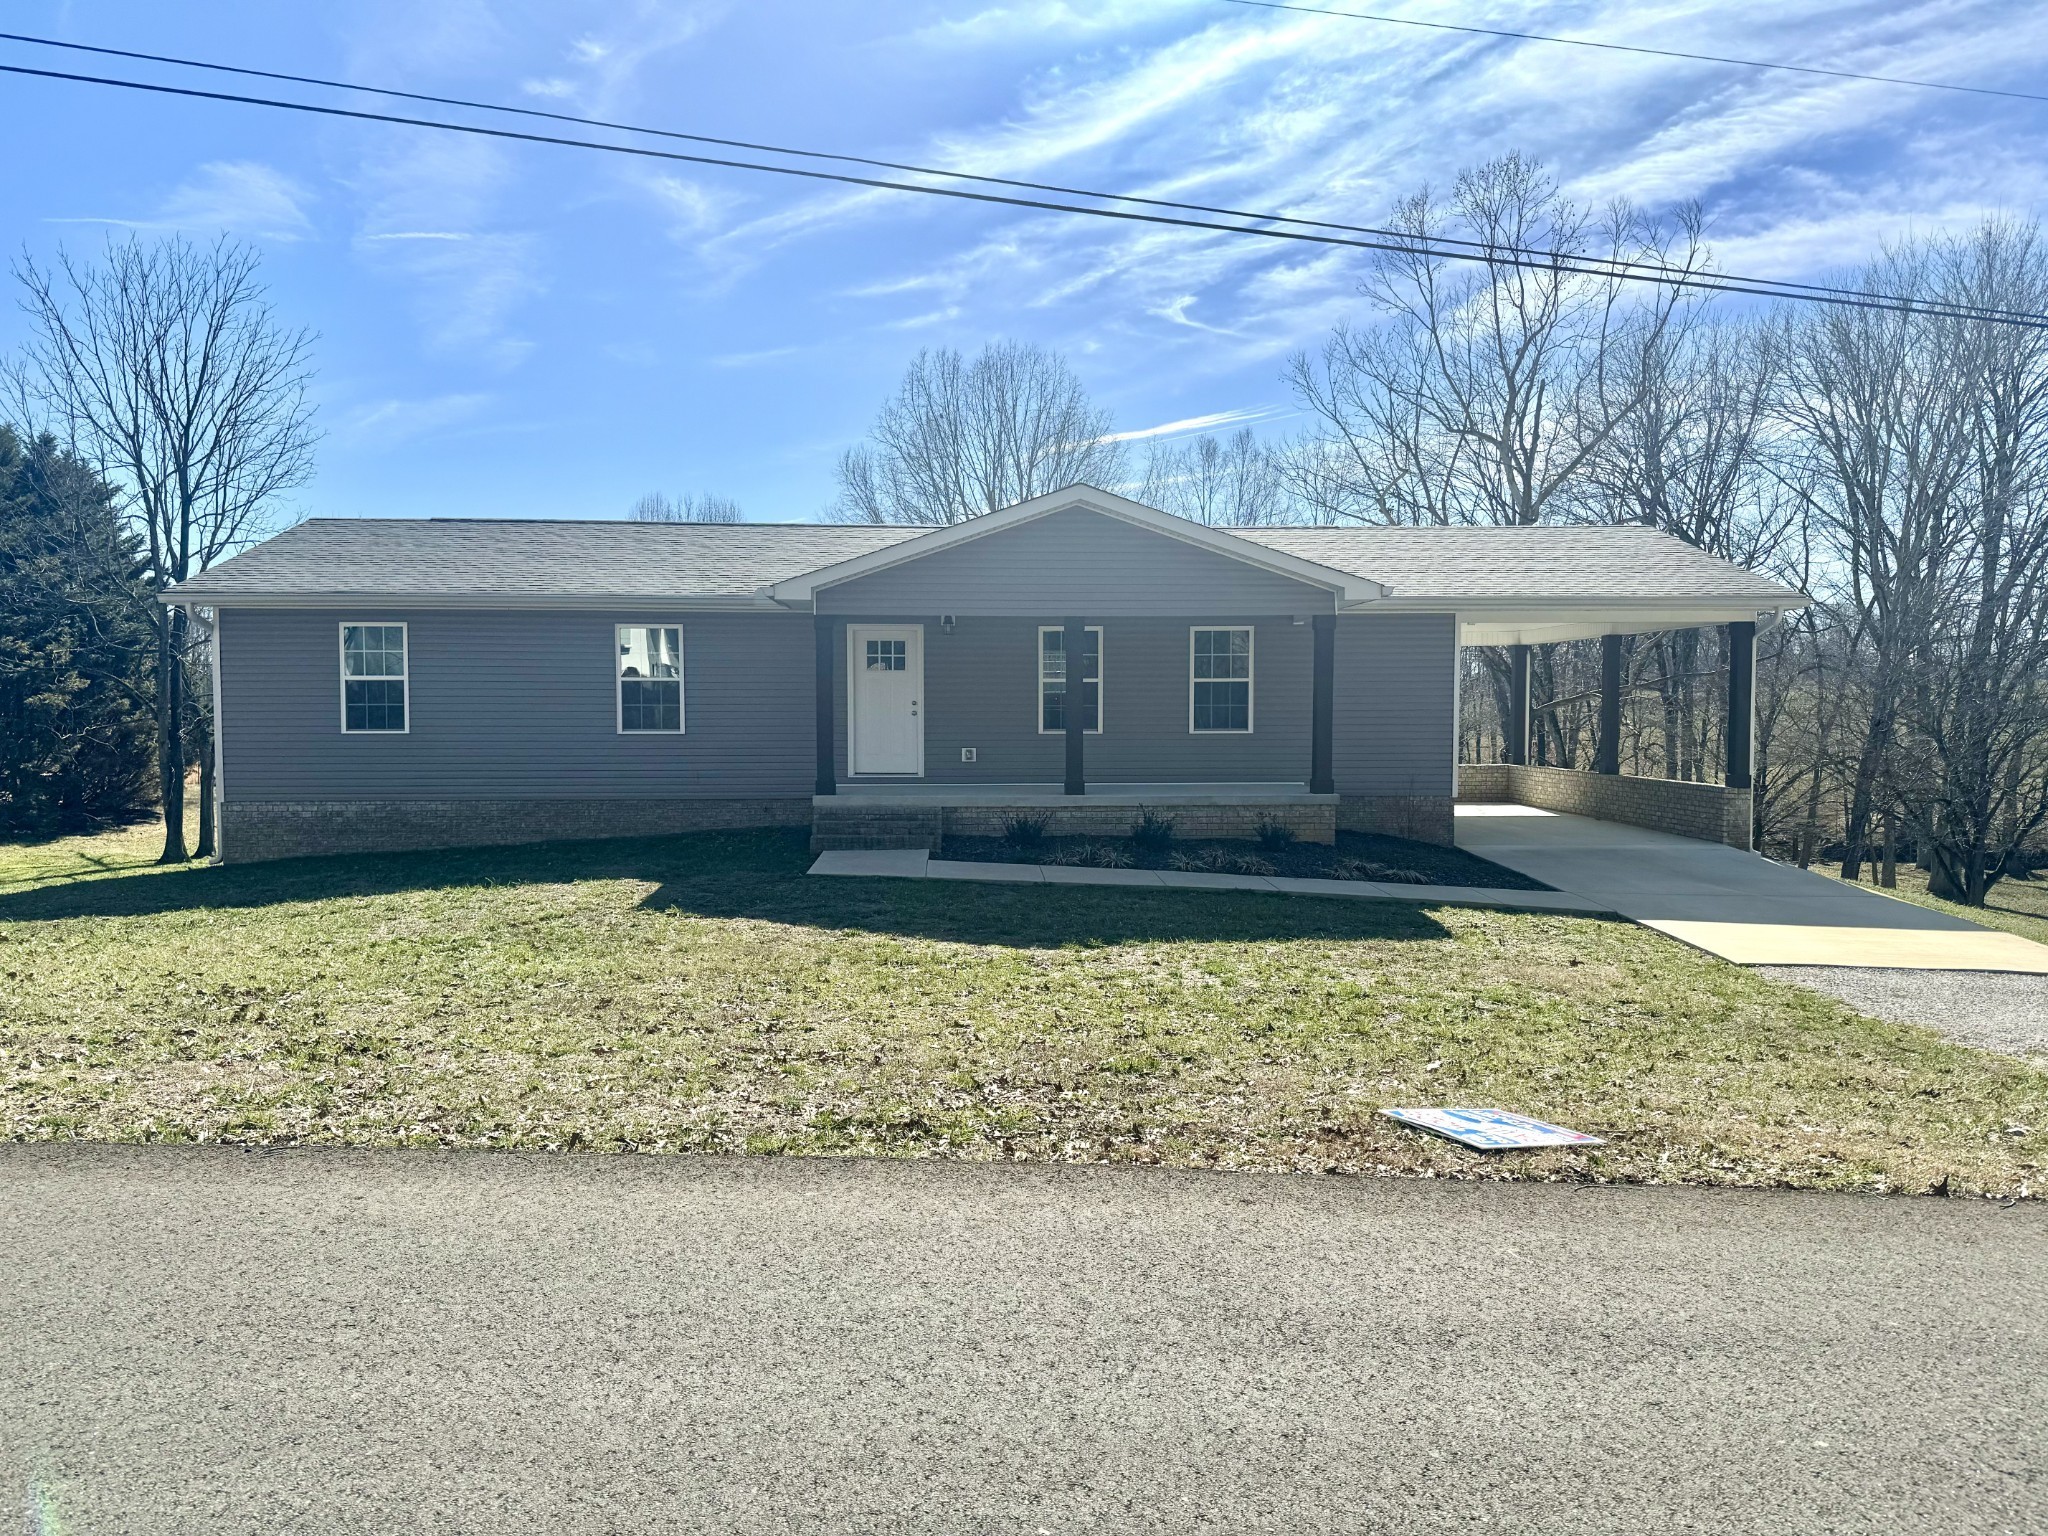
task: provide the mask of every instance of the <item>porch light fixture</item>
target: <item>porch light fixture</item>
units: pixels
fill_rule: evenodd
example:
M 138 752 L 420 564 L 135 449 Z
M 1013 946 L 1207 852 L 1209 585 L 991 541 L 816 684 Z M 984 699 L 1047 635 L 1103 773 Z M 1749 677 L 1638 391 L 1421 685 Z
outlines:
M 951 635 L 955 628 L 955 616 L 951 614 L 944 614 L 941 618 L 941 629 L 944 634 Z

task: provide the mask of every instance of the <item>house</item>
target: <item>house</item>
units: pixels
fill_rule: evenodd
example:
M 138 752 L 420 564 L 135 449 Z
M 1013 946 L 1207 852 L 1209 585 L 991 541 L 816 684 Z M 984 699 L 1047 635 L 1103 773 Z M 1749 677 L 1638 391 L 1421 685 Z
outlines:
M 1602 776 L 1527 765 L 1466 767 L 1466 796 L 1529 799 L 1748 845 L 1749 648 L 1756 628 L 1804 598 L 1648 528 L 1208 528 L 1082 485 L 946 528 L 441 519 L 307 521 L 173 588 L 164 601 L 188 606 L 214 634 L 220 842 L 226 860 L 769 825 L 811 826 L 815 846 L 913 846 L 1029 813 L 1062 828 L 1122 833 L 1144 806 L 1174 818 L 1182 835 L 1247 836 L 1266 820 L 1326 842 L 1342 827 L 1449 841 L 1456 795 L 1459 647 L 1504 644 L 1516 661 L 1519 742 L 1528 742 L 1527 656 L 1533 643 L 1697 625 L 1729 625 L 1739 663 L 1730 688 L 1731 771 L 1726 786 L 1623 779 L 1612 771 L 1620 702 L 1618 641 L 1612 643 Z

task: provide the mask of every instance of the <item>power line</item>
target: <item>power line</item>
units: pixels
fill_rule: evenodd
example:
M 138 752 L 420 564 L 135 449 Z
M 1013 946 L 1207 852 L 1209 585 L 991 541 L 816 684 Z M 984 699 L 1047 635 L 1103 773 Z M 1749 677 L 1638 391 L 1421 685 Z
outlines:
M 1333 231 L 1401 242 L 1403 250 L 1418 250 L 1417 242 L 1425 239 L 1428 247 L 1458 246 L 1497 262 L 1505 256 L 1533 258 L 1544 266 L 1570 261 L 1582 269 L 1619 277 L 1637 272 L 1668 280 L 1710 276 L 1722 282 L 1763 286 L 1789 297 L 1806 294 L 1878 300 L 1971 318 L 2002 315 L 2024 320 L 2031 318 L 2024 312 L 1779 279 L 1756 278 L 1616 257 L 1596 257 L 1440 235 L 1421 237 L 1410 231 L 1251 211 L 950 170 L 839 153 L 730 139 L 523 107 L 386 88 L 184 58 L 1 32 L 0 39 L 117 57 L 573 124 L 790 157 L 860 165 L 988 185 Z
M 1424 237 L 1400 236 L 1390 240 L 1369 240 L 1289 229 L 1215 223 L 1191 218 L 1052 202 L 1046 200 L 860 176 L 844 173 L 595 141 L 287 100 L 1 64 L 0 73 L 105 86 L 156 94 L 260 106 L 315 115 L 433 129 L 469 135 L 592 150 L 640 158 L 752 171 L 871 188 L 1219 233 L 1411 255 L 1421 254 L 1498 266 L 1609 278 L 1699 291 L 1807 301 L 1873 310 L 1980 320 L 2048 330 L 2048 315 L 2021 311 L 2000 312 L 1876 295 L 1838 296 L 1788 291 L 1766 279 L 1740 279 L 1702 269 L 1662 268 L 1654 272 L 1617 270 L 1599 260 L 1549 252 L 1540 258 L 1440 249 Z
M 1562 260 L 1577 262 L 1605 273 L 1641 272 L 1666 277 L 1695 277 L 1699 271 L 1662 262 L 1596 257 L 1440 235 L 1421 237 L 1409 231 L 1253 211 L 987 175 L 840 153 L 732 139 L 517 106 L 380 87 L 234 65 L 26 35 L 0 32 L 0 39 L 101 55 L 578 125 L 788 157 L 859 165 L 994 186 L 1337 232 L 1403 242 L 1404 251 L 1423 238 L 1431 247 L 1458 246 L 1493 259 L 1503 255 L 1534 258 L 1546 264 Z M 1880 299 L 1933 312 L 1947 312 L 1974 317 L 2001 314 L 2028 320 L 2026 312 L 1927 300 L 1845 287 L 1717 273 L 1711 275 L 1729 282 L 1766 286 L 1789 297 L 1798 293 Z
M 1229 3 L 1265 9 L 1336 17 L 1473 35 L 1565 45 L 1608 51 L 1712 63 L 1836 78 L 2048 103 L 2048 95 L 1791 64 L 1650 47 L 1421 20 L 1411 18 L 1334 10 L 1287 3 L 1282 0 L 1225 0 Z

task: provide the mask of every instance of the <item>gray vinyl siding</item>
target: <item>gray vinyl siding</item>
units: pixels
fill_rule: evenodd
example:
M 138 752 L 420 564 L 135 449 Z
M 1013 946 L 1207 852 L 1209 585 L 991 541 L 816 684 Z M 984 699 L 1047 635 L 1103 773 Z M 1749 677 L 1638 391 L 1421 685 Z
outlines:
M 378 610 L 368 611 L 240 609 L 224 612 L 221 625 L 224 799 L 235 801 L 808 796 L 815 775 L 812 622 L 808 615 Z M 338 626 L 358 621 L 408 624 L 409 734 L 344 734 L 339 725 Z M 683 628 L 685 727 L 683 735 L 617 733 L 614 624 L 676 623 Z
M 1090 510 L 1074 509 L 1050 514 L 818 592 L 818 611 L 841 614 L 1053 615 L 1055 620 L 1068 614 L 1164 616 L 1203 611 L 1270 616 L 1332 611 L 1332 592 Z
M 1451 614 L 1374 617 L 1341 614 L 1337 621 L 1334 676 L 1333 736 L 1335 788 L 1343 795 L 1446 795 L 1454 794 L 1456 626 Z
M 1313 637 L 1309 624 L 1239 613 L 1102 618 L 1104 667 L 1104 732 L 1086 737 L 1086 773 L 1090 782 L 1306 781 L 1309 775 Z M 925 778 L 937 782 L 1060 782 L 1064 772 L 1064 737 L 1037 732 L 1037 629 L 1062 622 L 1058 614 L 1025 617 L 958 617 L 954 633 L 944 633 L 936 614 L 909 621 L 899 613 L 867 613 L 835 625 L 835 703 L 837 768 L 842 781 L 847 777 L 847 686 L 844 623 L 923 623 L 925 639 Z M 1189 728 L 1190 630 L 1194 627 L 1251 627 L 1254 631 L 1254 729 L 1250 734 L 1192 733 Z M 962 747 L 976 748 L 976 763 L 960 762 Z

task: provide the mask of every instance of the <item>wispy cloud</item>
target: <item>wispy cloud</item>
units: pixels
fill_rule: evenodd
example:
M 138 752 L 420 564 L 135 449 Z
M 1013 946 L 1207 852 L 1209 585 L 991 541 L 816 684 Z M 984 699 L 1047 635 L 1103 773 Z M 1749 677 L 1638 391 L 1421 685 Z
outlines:
M 1099 440 L 1106 442 L 1118 442 L 1168 438 L 1210 432 L 1224 427 L 1241 426 L 1269 419 L 1284 413 L 1279 407 L 1261 407 L 1232 409 L 1175 420 L 1143 428 L 1108 434 Z
M 475 421 L 493 402 L 495 397 L 487 393 L 452 393 L 418 399 L 388 398 L 365 402 L 341 413 L 337 435 L 350 442 L 389 448 Z
M 87 216 L 54 219 L 49 222 L 106 224 L 140 230 L 176 231 L 193 234 L 225 233 L 284 243 L 311 239 L 317 232 L 306 210 L 314 197 L 298 181 L 268 165 L 251 161 L 222 161 L 203 164 L 194 175 L 163 198 L 153 213 L 139 217 Z
M 368 166 L 359 183 L 365 206 L 353 249 L 377 271 L 408 286 L 427 341 L 438 352 L 459 354 L 503 368 L 518 363 L 531 346 L 512 326 L 521 305 L 545 292 L 536 234 L 503 224 L 501 210 L 513 186 L 512 167 L 497 146 L 461 138 L 410 140 Z

